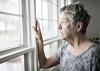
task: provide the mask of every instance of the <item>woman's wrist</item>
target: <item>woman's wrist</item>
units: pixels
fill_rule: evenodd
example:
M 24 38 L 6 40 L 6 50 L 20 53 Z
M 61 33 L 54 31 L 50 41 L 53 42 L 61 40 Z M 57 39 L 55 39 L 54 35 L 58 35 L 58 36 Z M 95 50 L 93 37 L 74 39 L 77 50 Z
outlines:
M 43 46 L 43 40 L 41 39 L 42 40 L 37 40 L 37 44 L 40 46 Z

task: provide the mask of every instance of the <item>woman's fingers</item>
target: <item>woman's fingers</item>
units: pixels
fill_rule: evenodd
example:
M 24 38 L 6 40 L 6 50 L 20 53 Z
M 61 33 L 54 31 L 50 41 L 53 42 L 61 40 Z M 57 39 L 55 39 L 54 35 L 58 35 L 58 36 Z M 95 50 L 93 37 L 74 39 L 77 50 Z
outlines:
M 38 33 L 35 27 L 31 27 L 33 28 L 33 33 L 34 31 L 35 35 Z
M 36 20 L 36 23 L 37 31 L 41 33 L 39 22 Z
M 36 27 L 33 27 L 33 31 L 35 35 L 36 38 L 39 39 L 39 35 L 36 29 L 34 28 Z
M 36 21 L 36 23 L 35 27 L 31 27 L 33 28 L 33 32 L 35 33 L 35 37 L 39 40 L 43 39 L 42 38 L 42 36 L 40 28 L 38 21 Z
M 39 32 L 40 31 L 40 27 L 38 21 L 36 20 L 35 28 L 33 25 L 32 29 L 33 28 L 35 32 Z

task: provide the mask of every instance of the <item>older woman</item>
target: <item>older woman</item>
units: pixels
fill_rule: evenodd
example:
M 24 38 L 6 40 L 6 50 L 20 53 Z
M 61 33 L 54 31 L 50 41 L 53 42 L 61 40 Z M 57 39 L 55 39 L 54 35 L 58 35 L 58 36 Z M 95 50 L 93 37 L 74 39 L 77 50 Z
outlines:
M 100 58 L 99 54 L 100 50 L 100 48 L 95 44 L 87 39 L 85 35 L 86 29 L 89 23 L 90 19 L 90 17 L 86 10 L 85 10 L 83 5 L 79 3 L 75 3 L 77 4 L 73 4 L 67 5 L 62 8 L 61 9 L 61 14 L 60 19 L 61 17 L 60 23 L 58 29 L 60 33 L 63 40 L 65 40 L 65 42 L 62 46 L 62 47 L 57 50 L 56 54 L 52 56 L 47 59 L 45 56 L 43 48 L 44 48 L 43 45 L 43 40 L 40 28 L 38 23 L 37 21 L 37 25 L 34 29 L 34 30 L 36 34 L 37 41 L 38 53 L 39 61 L 41 69 L 42 68 L 48 68 L 56 65 L 59 64 L 59 70 L 62 71 L 100 71 L 100 61 L 99 63 Z

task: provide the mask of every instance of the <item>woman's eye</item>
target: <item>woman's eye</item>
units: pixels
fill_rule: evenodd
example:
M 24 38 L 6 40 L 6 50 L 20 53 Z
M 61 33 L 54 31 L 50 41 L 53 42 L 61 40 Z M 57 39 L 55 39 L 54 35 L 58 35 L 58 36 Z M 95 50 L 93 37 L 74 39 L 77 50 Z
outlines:
M 61 22 L 64 23 L 66 22 Z

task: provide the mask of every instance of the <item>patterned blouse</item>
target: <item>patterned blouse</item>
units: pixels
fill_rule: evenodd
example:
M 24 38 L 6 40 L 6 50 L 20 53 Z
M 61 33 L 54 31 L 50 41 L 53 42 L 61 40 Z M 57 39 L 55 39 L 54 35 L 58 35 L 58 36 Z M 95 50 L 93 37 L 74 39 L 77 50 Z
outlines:
M 68 51 L 67 46 L 69 44 L 65 44 L 60 48 L 58 49 L 56 53 L 56 57 L 57 57 L 60 63 L 59 64 L 59 71 L 100 71 L 100 47 L 99 47 L 95 44 L 94 44 L 91 46 L 84 52 L 80 55 L 75 57 L 76 56 L 74 56 Z

